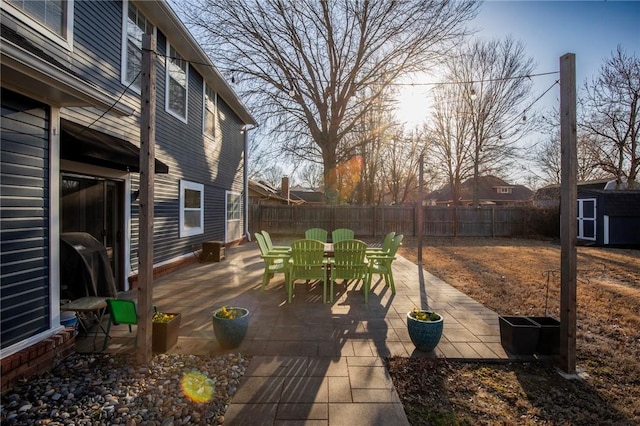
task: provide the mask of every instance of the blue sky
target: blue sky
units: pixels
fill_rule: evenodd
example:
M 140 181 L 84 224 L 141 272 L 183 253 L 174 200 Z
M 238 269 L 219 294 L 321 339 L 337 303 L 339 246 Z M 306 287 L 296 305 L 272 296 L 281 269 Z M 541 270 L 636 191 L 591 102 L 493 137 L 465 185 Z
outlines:
M 536 73 L 559 71 L 559 58 L 566 53 L 574 53 L 576 57 L 577 84 L 579 89 L 584 83 L 585 79 L 590 79 L 596 75 L 605 58 L 609 57 L 619 44 L 630 53 L 640 54 L 640 1 L 488 1 L 483 4 L 479 16 L 469 25 L 477 30 L 474 36 L 489 39 L 511 36 L 524 44 L 527 54 L 537 62 Z M 408 88 L 403 96 L 401 117 L 411 125 L 422 122 L 428 114 L 426 110 L 428 103 L 424 95 L 427 89 Z M 534 96 L 540 95 L 558 79 L 558 74 L 535 78 Z M 559 90 L 557 86 L 544 96 L 536 106 L 546 108 L 558 103 Z

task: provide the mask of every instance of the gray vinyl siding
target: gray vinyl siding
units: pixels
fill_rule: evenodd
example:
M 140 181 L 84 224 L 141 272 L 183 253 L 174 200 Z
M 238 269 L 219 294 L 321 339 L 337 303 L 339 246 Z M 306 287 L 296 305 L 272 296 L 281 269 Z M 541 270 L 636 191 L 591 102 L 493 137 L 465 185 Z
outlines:
M 165 35 L 158 27 L 157 32 L 156 89 L 155 148 L 156 158 L 168 165 L 169 175 L 155 174 L 154 221 L 154 264 L 163 263 L 191 253 L 204 241 L 224 239 L 226 219 L 225 215 L 226 191 L 243 192 L 243 173 L 244 151 L 241 119 L 218 97 L 218 103 L 222 120 L 215 141 L 202 135 L 203 91 L 203 77 L 190 65 L 188 77 L 188 115 L 186 123 L 165 111 L 165 61 L 167 36 L 171 43 L 171 34 Z M 123 1 L 75 1 L 73 51 L 68 51 L 18 22 L 11 23 L 35 44 L 75 75 L 103 90 L 136 111 L 131 117 L 118 117 L 93 108 L 67 107 L 60 109 L 61 118 L 83 125 L 91 125 L 92 129 L 126 140 L 135 145 L 140 146 L 140 94 L 121 83 Z M 179 238 L 179 183 L 181 179 L 204 184 L 205 234 Z M 134 273 L 138 271 L 139 203 L 135 201 L 131 204 L 130 267 Z M 139 188 L 139 174 L 131 173 L 132 192 Z M 159 22 L 151 22 L 157 27 Z
M 13 92 L 2 90 L 2 115 L 0 127 L 2 138 L 0 153 L 0 249 L 0 315 L 1 345 L 2 349 L 48 329 L 50 321 L 49 268 L 49 145 L 48 141 L 49 115 L 47 107 Z

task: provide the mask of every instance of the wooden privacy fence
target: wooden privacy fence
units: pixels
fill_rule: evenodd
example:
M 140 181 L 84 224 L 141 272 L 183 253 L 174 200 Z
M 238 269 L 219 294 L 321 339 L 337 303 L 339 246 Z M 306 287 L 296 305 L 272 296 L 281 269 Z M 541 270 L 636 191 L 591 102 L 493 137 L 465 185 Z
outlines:
M 283 236 L 302 235 L 306 229 L 316 227 L 323 228 L 330 232 L 338 228 L 348 228 L 353 230 L 358 238 L 383 236 L 391 230 L 409 236 L 417 236 L 419 232 L 418 219 L 418 206 L 295 206 L 273 205 L 252 205 L 250 210 L 249 227 L 251 233 L 264 229 L 275 235 Z M 478 208 L 468 207 L 448 207 L 430 206 L 423 208 L 423 224 L 424 236 L 446 236 L 511 237 L 528 235 L 533 233 L 528 224 L 528 206 L 494 206 Z

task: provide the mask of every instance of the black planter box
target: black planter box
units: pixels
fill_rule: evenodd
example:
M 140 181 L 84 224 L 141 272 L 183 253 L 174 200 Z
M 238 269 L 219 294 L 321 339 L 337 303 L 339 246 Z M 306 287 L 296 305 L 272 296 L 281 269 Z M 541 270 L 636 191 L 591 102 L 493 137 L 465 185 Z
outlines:
M 508 352 L 515 355 L 533 355 L 536 350 L 538 344 L 541 326 L 537 323 L 524 316 L 499 316 L 501 343 L 504 349 Z
M 540 325 L 540 331 L 536 353 L 543 355 L 559 355 L 560 337 L 560 321 L 552 317 L 540 316 L 542 317 L 527 317 L 534 322 Z

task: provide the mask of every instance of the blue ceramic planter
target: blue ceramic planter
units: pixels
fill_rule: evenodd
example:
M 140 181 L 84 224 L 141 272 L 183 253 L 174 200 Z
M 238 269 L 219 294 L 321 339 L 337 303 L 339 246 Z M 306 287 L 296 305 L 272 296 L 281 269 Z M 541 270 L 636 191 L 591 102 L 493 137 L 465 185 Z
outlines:
M 443 327 L 443 317 L 439 314 L 435 313 L 439 316 L 439 320 L 433 321 L 424 321 L 418 320 L 412 317 L 411 312 L 407 312 L 407 329 L 412 342 L 418 350 L 425 352 L 430 352 L 436 347 L 442 337 Z
M 226 349 L 230 349 L 238 347 L 242 342 L 248 330 L 249 310 L 244 308 L 236 307 L 228 307 L 227 310 L 236 310 L 241 312 L 240 316 L 232 319 L 226 318 L 220 318 L 216 315 L 222 308 L 215 310 L 212 317 L 213 323 L 213 327 L 216 338 L 222 347 Z

